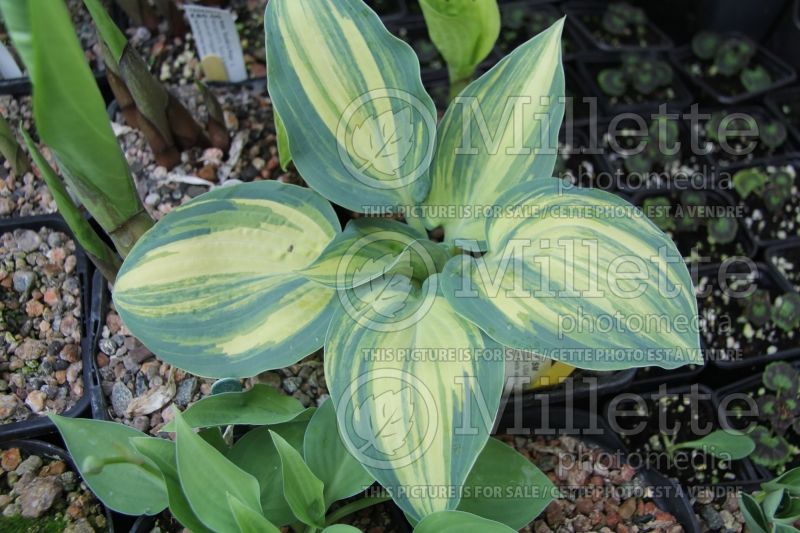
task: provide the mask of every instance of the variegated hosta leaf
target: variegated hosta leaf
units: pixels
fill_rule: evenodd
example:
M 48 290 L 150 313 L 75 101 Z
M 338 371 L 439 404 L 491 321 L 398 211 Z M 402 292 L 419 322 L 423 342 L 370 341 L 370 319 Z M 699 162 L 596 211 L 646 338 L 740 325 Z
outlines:
M 401 272 L 408 276 L 422 280 L 439 271 L 449 258 L 444 248 L 427 240 L 427 236 L 416 231 L 407 225 L 394 220 L 378 218 L 358 218 L 350 221 L 343 232 L 336 236 L 317 259 L 301 272 L 304 276 L 327 286 L 339 289 L 347 289 L 359 286 L 381 277 L 390 272 Z M 418 276 L 411 275 L 415 270 Z
M 468 256 L 451 259 L 442 275 L 443 292 L 455 309 L 500 343 L 513 348 L 530 351 L 578 367 L 599 370 L 611 370 L 642 366 L 678 367 L 690 363 L 702 363 L 697 325 L 697 306 L 689 273 L 674 243 L 636 208 L 615 196 L 598 190 L 566 189 L 561 181 L 550 178 L 522 184 L 500 197 L 497 204 L 509 207 L 504 215 L 487 220 L 486 231 L 489 252 L 478 260 Z
M 564 112 L 564 80 L 560 45 L 563 19 L 512 52 L 496 66 L 467 87 L 449 107 L 440 125 L 431 173 L 431 193 L 425 201 L 425 217 L 428 228 L 443 226 L 448 243 L 457 238 L 482 240 L 486 210 L 498 205 L 498 196 L 527 179 L 551 177 L 556 160 L 558 133 Z M 446 218 L 438 215 L 436 207 L 450 205 L 476 207 L 472 216 Z
M 312 190 L 272 181 L 265 181 L 215 189 L 168 214 L 137 243 L 121 269 L 114 291 L 114 301 L 126 325 L 150 350 L 169 363 L 202 376 L 225 377 L 243 377 L 255 375 L 263 370 L 287 366 L 321 347 L 330 318 L 335 291 L 306 279 L 297 273 L 312 262 L 341 229 L 331 205 Z
M 267 5 L 266 21 L 269 92 L 284 124 L 295 165 L 305 180 L 325 197 L 354 211 L 363 212 L 373 207 L 416 205 L 424 199 L 429 189 L 428 171 L 435 141 L 436 115 L 432 101 L 422 86 L 418 60 L 411 48 L 390 34 L 375 13 L 360 0 L 317 0 L 311 3 L 292 0 L 273 0 Z
M 460 317 L 437 291 L 438 275 L 434 275 L 420 286 L 407 278 L 405 283 L 388 283 L 384 288 L 375 288 L 371 299 L 365 296 L 361 307 L 338 308 L 329 328 L 326 344 L 325 368 L 343 439 L 349 450 L 390 493 L 404 511 L 417 520 L 431 513 L 457 507 L 461 494 L 446 493 L 442 488 L 462 486 L 487 439 L 499 405 L 504 375 L 504 362 L 501 349 L 472 324 Z M 425 486 L 438 492 L 424 493 Z

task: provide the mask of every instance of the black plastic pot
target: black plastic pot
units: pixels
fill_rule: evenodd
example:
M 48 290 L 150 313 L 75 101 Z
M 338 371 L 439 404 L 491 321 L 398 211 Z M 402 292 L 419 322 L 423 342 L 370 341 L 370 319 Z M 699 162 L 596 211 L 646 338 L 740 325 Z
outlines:
M 643 190 L 634 195 L 633 200 L 634 205 L 641 207 L 646 199 L 658 196 L 663 196 L 674 197 L 685 189 L 671 188 L 662 188 L 660 189 L 653 189 Z M 737 238 L 734 242 L 740 243 L 746 257 L 755 257 L 757 249 L 747 228 L 740 224 Z M 712 190 L 704 190 L 705 193 L 709 199 L 708 205 L 710 205 L 732 208 L 736 205 L 732 197 L 723 191 Z M 723 261 L 721 257 L 710 258 L 713 261 Z M 680 250 L 685 257 L 690 250 Z M 676 201 L 674 198 L 672 206 L 676 205 Z
M 97 344 L 101 336 L 110 299 L 107 280 L 97 270 L 92 277 L 92 298 L 88 324 L 91 332 L 91 344 L 89 348 L 89 357 L 91 361 L 88 378 L 92 383 L 90 403 L 91 415 L 95 420 L 111 421 L 108 410 L 108 404 L 102 389 L 102 381 L 100 377 L 95 356 L 97 349 Z
M 758 51 L 753 61 L 762 66 L 769 71 L 773 81 L 769 86 L 761 90 L 731 95 L 722 94 L 709 84 L 704 78 L 692 73 L 688 63 L 695 61 L 694 53 L 688 45 L 674 50 L 670 55 L 674 66 L 709 96 L 721 104 L 728 105 L 747 101 L 790 83 L 796 79 L 796 73 L 794 69 L 762 46 L 758 46 Z M 728 33 L 725 37 L 742 37 L 737 33 Z
M 648 31 L 655 36 L 655 42 L 648 47 L 634 46 L 627 46 L 615 47 L 597 38 L 587 24 L 586 17 L 601 17 L 606 9 L 608 4 L 604 2 L 571 2 L 566 4 L 564 10 L 586 40 L 597 49 L 606 52 L 637 51 L 657 51 L 668 50 L 674 47 L 672 40 L 649 19 L 647 23 Z
M 365 0 L 365 3 L 378 13 L 381 19 L 385 23 L 400 20 L 408 15 L 408 10 L 404 0 Z
M 520 421 L 523 428 L 528 428 L 533 435 L 537 428 L 544 427 L 554 430 L 557 436 L 565 435 L 574 436 L 598 446 L 611 453 L 620 453 L 623 457 L 627 457 L 627 449 L 602 416 L 584 410 L 552 408 L 547 411 L 545 420 L 540 409 L 527 409 L 521 413 L 522 419 L 512 410 L 506 409 L 496 425 L 496 433 L 502 434 L 513 428 L 518 428 Z M 684 528 L 687 533 L 700 533 L 700 528 L 686 494 L 680 485 L 654 470 L 641 468 L 638 472 L 645 484 L 653 489 L 653 500 L 659 508 L 673 515 Z
M 660 386 L 664 385 L 668 387 L 672 387 L 688 383 L 697 383 L 701 374 L 705 371 L 707 365 L 688 365 L 675 370 L 668 370 L 655 367 L 651 367 L 647 373 L 641 368 L 637 370 L 636 376 L 629 388 L 630 391 L 636 392 L 657 390 Z
M 789 361 L 800 359 L 800 346 L 790 349 L 780 350 L 772 354 L 765 353 L 755 356 L 745 357 L 729 360 L 720 360 L 716 357 L 708 357 L 709 362 L 718 369 L 729 373 L 724 375 L 728 377 L 733 376 L 739 377 L 743 374 L 760 372 L 767 363 L 782 360 Z M 757 269 L 757 274 L 754 281 L 761 287 L 778 291 L 785 291 L 782 285 L 774 275 L 771 269 L 762 263 L 756 263 Z M 698 268 L 698 279 L 704 277 L 714 277 L 719 275 L 721 265 L 711 265 Z M 731 276 L 740 273 L 744 273 L 749 271 L 743 263 L 732 265 L 728 272 Z
M 797 256 L 798 260 L 795 267 L 800 268 L 800 238 L 794 238 L 770 247 L 765 252 L 765 257 L 768 268 L 771 270 L 776 280 L 785 291 L 800 291 L 800 285 L 796 285 L 784 276 L 777 266 L 777 259 L 786 255 L 785 254 L 794 252 Z
M 691 93 L 679 76 L 674 75 L 670 85 L 676 96 L 671 100 L 665 101 L 656 97 L 652 100 L 631 104 L 621 103 L 613 104 L 610 97 L 601 90 L 597 81 L 597 75 L 604 68 L 621 66 L 621 53 L 606 53 L 601 54 L 588 55 L 577 60 L 578 67 L 590 90 L 590 94 L 597 95 L 604 113 L 611 116 L 623 113 L 631 113 L 643 115 L 647 120 L 652 115 L 658 112 L 661 105 L 666 105 L 667 111 L 672 113 L 681 111 L 690 105 L 694 100 Z M 645 52 L 642 54 L 659 59 L 667 60 L 660 54 L 652 52 Z
M 575 66 L 571 64 L 564 65 L 566 96 L 573 99 L 570 106 L 569 101 L 565 107 L 565 112 L 564 123 L 572 122 L 573 127 L 581 127 L 597 122 L 600 113 L 599 108 L 599 99 L 590 90 L 586 81 Z M 584 97 L 594 99 L 588 101 L 584 101 Z
M 765 102 L 768 108 L 777 116 L 781 117 L 797 143 L 800 143 L 800 87 L 795 86 L 777 91 L 771 92 L 765 96 Z M 795 118 L 793 121 L 789 119 L 783 109 L 786 105 L 790 108 Z
M 12 448 L 18 448 L 27 453 L 64 461 L 69 466 L 70 470 L 79 475 L 77 467 L 72 458 L 65 449 L 53 445 L 48 443 L 36 440 L 10 440 L 12 441 L 0 442 L 0 449 L 4 450 Z M 114 533 L 114 525 L 112 513 L 103 505 L 107 521 L 108 533 Z
M 91 304 L 90 274 L 91 270 L 87 257 L 64 220 L 58 215 L 43 215 L 39 216 L 5 220 L 0 221 L 0 234 L 20 229 L 38 230 L 44 226 L 66 234 L 76 242 L 75 256 L 77 260 L 76 272 L 80 280 L 82 295 L 81 346 L 81 355 L 83 366 L 82 374 L 84 382 L 84 393 L 82 398 L 70 409 L 60 414 L 63 416 L 75 418 L 82 416 L 90 405 L 90 399 L 94 393 L 90 370 L 92 366 L 91 344 L 92 340 L 86 318 Z M 0 425 L 0 441 L 24 439 L 56 433 L 56 428 L 46 416 L 42 416 L 14 423 Z
M 720 428 L 720 412 L 715 393 L 711 388 L 701 384 L 695 384 L 689 385 L 685 384 L 666 387 L 666 396 L 694 397 L 697 393 L 696 402 L 703 403 L 714 412 L 713 424 L 715 429 Z M 724 481 L 713 484 L 698 484 L 693 487 L 715 486 L 734 487 L 741 487 L 749 484 L 759 479 L 755 465 L 747 458 L 732 463 L 738 479 L 734 481 Z M 641 392 L 643 398 L 655 400 L 661 395 L 658 387 L 654 387 L 645 392 Z M 608 401 L 604 406 L 603 413 L 607 420 L 611 419 L 611 408 L 615 407 Z M 701 394 L 706 398 L 700 398 Z
M 755 163 L 750 163 L 735 165 L 728 167 L 722 171 L 729 175 L 722 180 L 718 176 L 718 185 L 723 186 L 729 190 L 729 194 L 738 202 L 738 205 L 747 204 L 748 200 L 739 198 L 738 194 L 733 188 L 732 179 L 729 179 L 739 171 L 745 169 L 757 167 L 763 168 L 767 166 L 779 166 L 789 164 L 793 164 L 796 170 L 800 170 L 800 157 L 796 156 L 782 156 L 768 159 L 762 159 Z M 771 246 L 778 245 L 785 242 L 786 238 L 780 238 L 776 236 L 773 238 L 762 238 L 751 228 L 749 232 L 754 243 L 760 250 Z M 787 238 L 799 238 L 800 234 L 788 235 Z M 784 211 L 781 216 L 786 216 Z

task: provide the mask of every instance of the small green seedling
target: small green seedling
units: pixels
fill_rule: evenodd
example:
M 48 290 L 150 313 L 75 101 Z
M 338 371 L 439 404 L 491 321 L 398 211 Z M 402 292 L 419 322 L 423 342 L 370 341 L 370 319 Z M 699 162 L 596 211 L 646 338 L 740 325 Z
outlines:
M 665 441 L 665 448 L 668 453 L 672 454 L 676 451 L 686 449 L 698 450 L 702 452 L 723 460 L 740 460 L 750 455 L 756 447 L 751 437 L 743 433 L 730 430 L 717 430 L 700 439 L 691 441 L 686 441 L 677 443 L 671 442 L 664 435 Z
M 776 325 L 787 332 L 796 331 L 800 325 L 800 295 L 793 293 L 786 293 L 776 299 L 772 311 L 772 318 Z
M 692 50 L 697 57 L 703 60 L 710 60 L 714 58 L 722 42 L 721 36 L 717 33 L 709 31 L 701 31 L 694 36 L 691 43 Z
M 606 68 L 599 72 L 597 78 L 598 84 L 603 92 L 610 96 L 620 96 L 625 94 L 630 87 L 641 95 L 650 95 L 658 89 L 669 85 L 673 79 L 673 71 L 669 64 L 660 60 L 633 54 L 627 54 L 622 57 L 622 68 Z
M 798 451 L 785 439 L 785 434 L 790 428 L 800 435 L 800 424 L 798 420 L 800 413 L 800 373 L 791 365 L 782 361 L 769 364 L 762 374 L 763 385 L 770 392 L 758 398 L 758 417 L 766 424 L 755 426 L 749 433 L 756 445 L 752 458 L 754 462 L 768 468 L 781 470 Z M 782 296 L 776 300 L 772 310 L 773 322 L 775 318 L 775 307 L 782 304 Z
M 721 216 L 710 219 L 707 224 L 708 234 L 708 240 L 713 243 L 724 245 L 733 242 L 736 238 L 739 229 L 739 225 L 735 217 L 729 216 Z
M 738 171 L 732 178 L 734 188 L 741 199 L 746 199 L 752 194 L 759 196 L 763 194 L 768 178 L 765 172 L 758 168 L 754 167 Z
M 626 2 L 612 2 L 608 6 L 602 17 L 601 22 L 602 28 L 609 33 L 615 36 L 626 36 L 643 35 L 646 31 L 647 18 L 645 12 L 640 8 L 632 5 Z
M 772 308 L 770 294 L 768 290 L 758 289 L 742 300 L 744 307 L 744 315 L 751 324 L 758 327 L 762 326 L 770 320 Z
M 642 209 L 646 216 L 658 227 L 663 231 L 671 231 L 676 228 L 674 218 L 672 215 L 672 205 L 669 199 L 663 196 L 656 196 L 645 199 L 642 204 Z

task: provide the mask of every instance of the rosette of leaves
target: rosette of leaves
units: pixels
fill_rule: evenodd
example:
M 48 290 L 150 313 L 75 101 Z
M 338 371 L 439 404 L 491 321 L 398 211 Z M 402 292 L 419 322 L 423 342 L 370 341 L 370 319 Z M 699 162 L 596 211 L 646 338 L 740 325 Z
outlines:
M 578 274 L 575 287 L 597 282 L 588 263 L 593 257 L 605 264 L 622 252 L 658 262 L 643 290 L 620 298 L 603 279 L 597 289 L 607 295 L 592 309 L 637 314 L 652 312 L 695 319 L 697 311 L 690 275 L 673 242 L 625 201 L 603 191 L 573 188 L 552 176 L 563 110 L 564 78 L 560 49 L 563 20 L 518 48 L 460 94 L 478 106 L 451 105 L 437 127 L 435 106 L 421 83 L 419 61 L 411 49 L 388 32 L 376 14 L 358 0 L 317 0 L 313 10 L 297 0 L 270 0 L 265 13 L 269 93 L 285 129 L 295 165 L 310 189 L 268 181 L 216 188 L 166 215 L 128 257 L 114 287 L 114 301 L 127 327 L 162 360 L 196 374 L 218 377 L 245 377 L 293 364 L 324 346 L 325 373 L 345 446 L 378 482 L 389 488 L 408 486 L 464 486 L 487 442 L 505 382 L 504 358 L 466 357 L 445 361 L 426 359 L 398 361 L 389 352 L 503 353 L 506 348 L 527 350 L 573 366 L 604 370 L 654 364 L 668 368 L 701 363 L 698 332 L 675 327 L 646 337 L 628 329 L 609 335 L 560 335 L 558 317 L 585 311 L 587 302 L 581 296 L 531 297 L 538 288 L 550 286 L 569 263 Z M 396 504 L 415 521 L 460 507 L 460 492 L 431 495 L 392 490 Z M 663 351 L 663 346 L 676 347 L 664 358 L 622 360 L 578 355 L 587 350 Z M 341 229 L 331 202 L 357 212 L 407 213 L 406 221 L 360 217 Z M 549 247 L 550 242 L 584 242 L 589 238 L 598 244 L 567 256 L 564 248 Z M 503 123 L 510 102 L 535 120 Z M 468 127 L 478 109 L 494 132 L 489 143 L 480 127 Z M 452 216 L 448 206 L 487 206 L 464 216 Z M 604 215 L 607 208 L 619 208 L 626 214 L 611 221 Z M 443 244 L 430 241 L 428 230 L 443 232 Z M 585 206 L 579 215 L 562 216 L 566 207 Z M 665 267 L 672 295 L 662 294 Z M 547 270 L 538 266 L 545 258 L 556 264 Z M 389 417 L 393 431 L 379 431 Z M 513 150 L 519 141 L 532 150 Z M 505 290 L 521 283 L 522 293 Z M 470 431 L 453 431 L 462 422 Z M 463 151 L 465 141 L 476 149 Z
M 733 242 L 738 234 L 739 226 L 737 219 L 732 216 L 723 215 L 718 217 L 711 218 L 707 223 L 708 237 L 709 242 L 723 245 Z
M 705 192 L 697 190 L 686 190 L 681 193 L 681 211 L 680 216 L 675 217 L 676 230 L 680 231 L 687 232 L 696 230 L 700 225 L 700 219 L 697 214 L 699 209 L 706 205 L 707 199 Z
M 766 208 L 770 213 L 777 214 L 791 198 L 795 180 L 786 170 L 778 170 L 769 176 L 762 168 L 756 167 L 739 170 L 734 176 L 732 180 L 735 189 L 740 198 L 745 199 L 753 195 L 762 199 Z
M 775 150 L 784 144 L 788 135 L 786 126 L 780 121 L 776 119 L 769 119 L 765 120 L 757 120 L 759 140 L 772 150 Z
M 625 157 L 623 162 L 627 171 L 632 174 L 645 176 L 651 172 L 656 165 L 666 166 L 680 157 L 680 152 L 674 150 L 679 134 L 679 129 L 677 121 L 662 116 L 653 120 L 648 129 L 648 134 L 643 148 L 639 152 Z
M 771 297 L 769 291 L 764 289 L 757 289 L 748 296 L 742 299 L 741 303 L 744 305 L 744 315 L 751 324 L 757 327 L 765 325 L 771 318 Z
M 770 73 L 762 65 L 757 65 L 751 68 L 746 68 L 741 71 L 740 76 L 740 80 L 745 89 L 750 92 L 759 92 L 767 89 L 772 83 L 772 79 Z
M 671 201 L 666 196 L 654 196 L 645 199 L 642 204 L 642 209 L 646 216 L 658 227 L 663 231 L 671 231 L 676 229 L 675 220 L 672 213 L 673 209 Z
M 622 96 L 629 88 L 633 88 L 637 93 L 647 96 L 652 94 L 655 90 L 669 85 L 673 78 L 673 70 L 667 62 L 652 58 L 642 57 L 635 54 L 626 54 L 622 59 L 622 66 L 618 68 L 607 68 L 600 71 L 597 76 L 598 84 L 603 92 L 610 96 Z
M 786 293 L 776 299 L 772 309 L 772 318 L 776 325 L 787 332 L 796 331 L 800 326 L 800 295 L 793 293 Z
M 612 2 L 608 6 L 603 14 L 601 21 L 602 28 L 609 33 L 616 36 L 643 35 L 646 31 L 647 18 L 643 9 L 632 5 L 626 2 Z
M 724 40 L 717 49 L 714 56 L 713 69 L 721 74 L 725 76 L 733 76 L 738 74 L 744 70 L 757 50 L 755 43 L 747 37 L 736 37 Z
M 763 386 L 770 392 L 757 399 L 759 418 L 767 424 L 754 427 L 749 434 L 757 445 L 752 457 L 754 462 L 769 468 L 779 468 L 791 459 L 794 453 L 792 447 L 785 438 L 786 431 L 791 428 L 800 435 L 800 425 L 797 421 L 800 414 L 800 401 L 798 397 L 800 378 L 799 372 L 786 362 L 776 362 L 768 365 L 762 375 Z
M 721 36 L 717 33 L 712 31 L 701 31 L 694 35 L 691 44 L 692 50 L 696 57 L 702 60 L 710 60 L 714 58 L 723 40 Z
M 738 170 L 734 175 L 732 179 L 733 186 L 740 198 L 744 199 L 748 198 L 752 193 L 758 196 L 762 196 L 768 180 L 767 174 L 761 169 L 757 167 Z
M 739 493 L 739 507 L 749 531 L 756 533 L 795 533 L 799 530 L 794 526 L 800 518 L 800 467 L 790 470 L 770 481 L 761 484 L 761 489 L 751 495 L 744 491 Z

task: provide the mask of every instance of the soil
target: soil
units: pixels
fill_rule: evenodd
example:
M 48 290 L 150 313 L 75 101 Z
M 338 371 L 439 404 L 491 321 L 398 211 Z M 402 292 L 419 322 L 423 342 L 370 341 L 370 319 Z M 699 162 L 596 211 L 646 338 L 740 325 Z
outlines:
M 647 490 L 642 481 L 631 466 L 620 463 L 618 455 L 607 453 L 600 448 L 572 437 L 564 436 L 554 439 L 540 437 L 530 438 L 505 435 L 500 438 L 528 458 L 541 469 L 562 492 L 561 498 L 554 500 L 536 520 L 520 531 L 525 532 L 548 533 L 554 531 L 599 531 L 603 533 L 635 533 L 647 531 L 677 533 L 684 530 L 673 516 L 657 508 L 651 499 L 646 496 Z
M 280 170 L 272 107 L 263 84 L 257 85 L 230 85 L 212 88 L 225 112 L 225 118 L 231 137 L 231 148 L 227 155 L 216 149 L 191 149 L 182 154 L 183 163 L 170 171 L 156 164 L 151 150 L 141 132 L 123 125 L 122 116 L 117 114 L 115 128 L 135 178 L 137 189 L 148 211 L 157 220 L 174 208 L 220 184 L 273 179 L 288 183 L 304 184 L 292 165 L 288 171 Z M 174 92 L 201 123 L 205 124 L 207 112 L 196 86 L 175 87 Z
M 96 361 L 106 402 L 108 418 L 131 426 L 143 432 L 157 435 L 162 426 L 174 418 L 174 407 L 182 410 L 204 397 L 210 395 L 211 387 L 215 380 L 195 376 L 160 361 L 126 329 L 111 303 L 95 351 Z M 243 381 L 244 388 L 248 388 L 255 383 L 267 384 L 299 400 L 305 407 L 321 405 L 329 396 L 324 376 L 321 351 L 287 368 L 263 373 Z
M 708 232 L 706 222 L 715 216 L 731 216 L 729 203 L 722 197 L 710 191 L 707 192 L 707 212 L 695 211 L 681 206 L 680 197 L 682 192 L 675 190 L 659 194 L 649 194 L 645 197 L 638 200 L 637 205 L 642 206 L 644 199 L 659 198 L 667 198 L 671 207 L 668 214 L 674 219 L 683 216 L 695 215 L 698 220 L 698 226 L 695 230 L 682 231 L 678 229 L 670 229 L 666 231 L 675 243 L 679 251 L 688 263 L 708 263 L 720 262 L 731 257 L 741 256 L 746 257 L 752 253 L 752 244 L 745 228 L 740 223 L 737 237 L 731 242 L 724 244 L 709 241 Z M 652 214 L 645 212 L 648 217 Z
M 577 16 L 579 21 L 588 29 L 593 39 L 604 46 L 612 48 L 627 48 L 636 47 L 647 48 L 659 46 L 664 44 L 662 38 L 650 29 L 650 22 L 639 31 L 632 32 L 628 35 L 613 35 L 602 28 L 602 20 L 603 12 L 594 10 L 591 12 L 579 13 Z
M 772 257 L 772 263 L 781 275 L 793 286 L 795 290 L 800 291 L 800 269 L 797 268 L 800 266 L 800 246 L 796 246 L 792 248 L 783 248 Z
M 0 472 L 0 531 L 39 533 L 55 532 L 78 533 L 107 531 L 109 526 L 104 509 L 75 471 L 71 470 L 68 464 L 60 458 L 29 454 L 18 448 L 9 448 L 2 451 L 2 468 Z
M 781 113 L 782 117 L 785 121 L 796 129 L 800 130 L 800 94 L 794 92 L 785 100 L 781 102 L 777 106 Z
M 703 187 L 706 174 L 710 172 L 707 166 L 707 161 L 704 157 L 691 153 L 688 135 L 682 128 L 680 132 L 680 150 L 671 161 L 655 162 L 652 171 L 646 175 L 628 172 L 624 162 L 638 152 L 643 144 L 642 135 L 647 133 L 642 131 L 635 121 L 620 121 L 616 127 L 616 136 L 606 131 L 602 137 L 602 149 L 612 173 L 619 178 L 620 189 L 633 192 L 643 189 L 661 188 L 676 184 Z M 673 148 L 669 144 L 666 148 Z
M 17 176 L 12 172 L 9 163 L 0 155 L 0 213 L 0 217 L 7 217 L 28 216 L 53 213 L 57 210 L 56 204 L 43 180 L 38 175 L 38 170 L 31 171 L 22 176 Z M 31 98 L 27 96 L 17 97 L 3 94 L 0 98 L 0 112 L 7 120 L 9 124 L 20 124 L 29 132 L 33 132 L 33 124 Z M 49 155 L 49 151 L 45 147 L 41 147 L 43 154 Z
M 644 430 L 636 434 L 621 436 L 631 453 L 667 476 L 677 478 L 688 491 L 697 517 L 710 531 L 742 531 L 744 519 L 739 510 L 734 488 L 719 484 L 739 482 L 747 478 L 746 466 L 740 461 L 725 461 L 697 450 L 678 450 L 672 458 L 665 450 L 665 438 L 677 443 L 695 440 L 708 432 L 719 429 L 713 401 L 696 399 L 696 410 L 692 406 L 692 397 L 688 391 L 685 393 L 670 393 L 657 399 L 655 394 L 645 397 L 644 409 L 632 402 L 621 402 L 617 412 L 638 411 L 636 415 L 627 417 L 618 416 L 617 421 L 623 429 L 629 431 L 642 422 L 646 424 Z M 659 429 L 660 423 L 666 429 L 678 428 L 670 435 L 662 434 Z M 729 490 L 724 494 L 714 492 L 723 487 Z M 704 431 L 692 430 L 693 424 Z
M 781 351 L 796 348 L 798 344 L 798 331 L 787 332 L 775 325 L 771 320 L 762 326 L 752 325 L 744 315 L 744 307 L 741 300 L 735 297 L 735 293 L 747 290 L 754 282 L 759 289 L 769 290 L 771 302 L 785 292 L 776 288 L 773 282 L 763 274 L 752 273 L 741 276 L 731 276 L 726 280 L 728 291 L 721 290 L 717 274 L 701 276 L 696 287 L 698 298 L 701 337 L 706 346 L 707 358 L 725 361 L 740 358 L 745 359 L 765 355 L 771 355 Z
M 523 3 L 501 6 L 501 29 L 497 44 L 497 48 L 503 55 L 507 55 L 524 43 L 548 28 L 562 16 L 560 12 L 551 6 L 547 5 L 531 6 Z M 569 24 L 565 26 L 562 38 L 562 54 L 566 59 L 584 50 L 574 33 L 573 27 Z
M 751 137 L 737 139 L 732 137 L 727 138 L 731 151 L 724 151 L 719 143 L 708 138 L 705 129 L 706 120 L 698 120 L 696 124 L 690 126 L 690 130 L 697 141 L 697 146 L 705 153 L 709 154 L 718 166 L 722 168 L 741 163 L 745 163 L 756 160 L 778 156 L 795 151 L 791 139 L 787 137 L 786 141 L 780 146 L 774 149 L 769 148 L 759 139 L 757 140 Z M 772 118 L 767 112 L 759 108 L 744 108 L 735 112 L 750 114 L 758 120 L 766 121 Z M 728 176 L 720 170 L 719 180 L 724 181 Z M 749 145 L 755 141 L 754 149 L 750 150 Z
M 166 23 L 162 23 L 162 31 L 154 36 L 146 27 L 132 27 L 126 30 L 131 43 L 151 66 L 151 71 L 163 81 L 169 84 L 188 85 L 204 78 L 193 36 L 187 21 L 187 33 L 183 36 L 169 37 L 166 28 Z M 236 24 L 242 46 L 246 69 L 250 79 L 264 77 L 266 73 L 266 55 L 264 25 L 264 13 L 267 0 L 231 0 L 230 9 L 234 11 L 236 16 Z
M 555 176 L 565 179 L 570 183 L 582 187 L 598 188 L 612 192 L 617 189 L 615 180 L 605 172 L 598 162 L 597 156 L 585 153 L 582 147 L 586 146 L 585 140 L 576 136 L 572 144 L 563 141 L 559 141 L 559 156 L 556 161 L 554 172 Z
M 75 243 L 64 234 L 47 228 L 38 230 L 17 230 L 3 234 L 0 238 L 0 329 L 4 334 L 0 347 L 0 424 L 17 422 L 51 413 L 62 413 L 73 407 L 84 394 L 83 367 L 81 354 L 82 306 L 81 284 L 76 269 Z
M 734 188 L 730 191 L 735 195 L 739 205 L 743 207 L 745 224 L 756 239 L 762 241 L 784 240 L 788 238 L 800 236 L 800 196 L 797 191 L 800 186 L 798 179 L 797 165 L 793 162 L 788 164 L 763 166 L 758 167 L 770 177 L 779 171 L 783 171 L 794 177 L 796 183 L 792 188 L 792 192 L 782 210 L 774 214 L 767 210 L 763 199 L 753 192 L 745 199 L 740 198 Z

